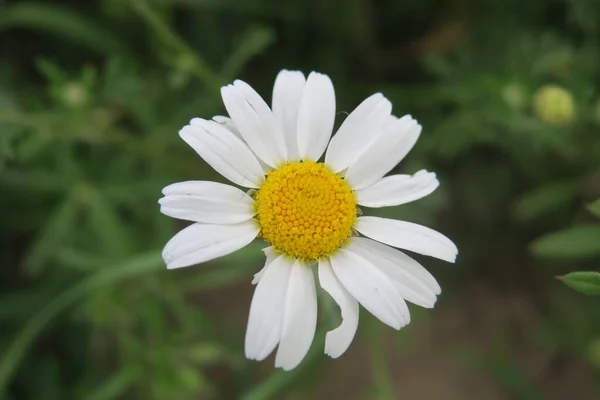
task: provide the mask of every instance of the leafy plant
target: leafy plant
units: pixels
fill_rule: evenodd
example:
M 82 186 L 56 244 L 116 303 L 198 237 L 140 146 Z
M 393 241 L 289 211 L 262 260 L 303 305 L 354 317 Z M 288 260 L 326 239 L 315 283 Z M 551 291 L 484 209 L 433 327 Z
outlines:
M 459 325 L 475 330 L 487 316 L 533 308 L 526 330 L 528 351 L 488 341 L 469 365 L 476 379 L 482 371 L 499 387 L 487 397 L 500 397 L 507 393 L 537 398 L 568 382 L 551 374 L 570 367 L 595 368 L 600 316 L 596 297 L 585 298 L 555 285 L 548 276 L 560 274 L 567 285 L 585 293 L 597 293 L 597 261 L 600 254 L 600 200 L 581 206 L 600 196 L 598 162 L 600 158 L 599 39 L 600 1 L 536 2 L 493 0 L 487 2 L 377 1 L 302 2 L 153 0 L 49 2 L 7 1 L 0 4 L 0 226 L 0 397 L 10 399 L 220 399 L 317 398 L 321 385 L 335 386 L 324 368 L 356 368 L 339 376 L 367 376 L 373 382 L 355 392 L 360 399 L 369 391 L 380 398 L 393 398 L 395 378 L 411 371 L 395 359 L 420 346 L 435 348 L 434 366 L 444 367 L 445 348 L 455 348 L 452 332 Z M 460 251 L 457 267 L 440 269 L 434 260 L 422 260 L 441 279 L 443 311 L 431 313 L 430 321 L 415 319 L 400 335 L 415 337 L 399 350 L 388 346 L 384 333 L 371 329 L 360 335 L 367 344 L 368 362 L 324 361 L 320 335 L 304 363 L 290 374 L 245 361 L 242 348 L 245 318 L 231 310 L 248 306 L 244 290 L 262 262 L 261 243 L 205 266 L 179 271 L 164 271 L 159 251 L 180 225 L 159 214 L 157 200 L 166 183 L 194 179 L 220 179 L 179 138 L 176 132 L 192 118 L 224 114 L 219 87 L 241 77 L 268 97 L 276 72 L 283 68 L 322 71 L 333 77 L 337 96 L 337 125 L 366 96 L 380 91 L 393 102 L 395 115 L 410 113 L 425 127 L 414 152 L 393 171 L 410 174 L 424 168 L 438 172 L 441 188 L 423 202 L 372 213 L 429 224 L 457 239 Z M 478 312 L 475 305 L 497 291 L 501 299 L 520 299 L 506 311 L 497 304 Z M 339 310 L 324 299 L 322 326 L 334 326 Z M 550 360 L 534 372 L 527 370 L 529 352 L 532 360 Z M 444 333 L 429 340 L 421 333 L 429 326 Z M 486 287 L 473 302 L 471 287 Z M 513 340 L 524 333 L 506 328 Z M 557 271 L 566 264 L 576 272 Z

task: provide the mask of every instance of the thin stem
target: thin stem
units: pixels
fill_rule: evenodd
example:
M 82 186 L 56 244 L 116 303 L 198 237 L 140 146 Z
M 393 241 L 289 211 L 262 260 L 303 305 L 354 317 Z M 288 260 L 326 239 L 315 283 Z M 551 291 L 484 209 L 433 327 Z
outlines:
M 319 333 L 316 336 L 310 350 L 300 365 L 291 371 L 277 371 L 264 381 L 260 383 L 243 396 L 241 400 L 266 400 L 276 398 L 281 398 L 281 393 L 285 392 L 291 385 L 295 383 L 297 377 L 312 366 L 322 355 L 322 349 L 324 345 L 325 333 Z
M 222 85 L 219 78 L 214 74 L 204 59 L 189 46 L 176 32 L 172 30 L 148 4 L 145 0 L 130 0 L 134 9 L 153 31 L 158 39 L 164 44 L 179 52 L 188 56 L 192 62 L 194 66 L 193 70 L 197 77 L 210 89 L 217 94 L 220 93 L 220 88 Z
M 379 323 L 375 323 L 369 333 L 369 343 L 371 359 L 373 382 L 375 389 L 377 398 L 381 400 L 392 400 L 396 399 L 392 382 L 390 378 L 385 355 L 383 336 L 383 325 Z

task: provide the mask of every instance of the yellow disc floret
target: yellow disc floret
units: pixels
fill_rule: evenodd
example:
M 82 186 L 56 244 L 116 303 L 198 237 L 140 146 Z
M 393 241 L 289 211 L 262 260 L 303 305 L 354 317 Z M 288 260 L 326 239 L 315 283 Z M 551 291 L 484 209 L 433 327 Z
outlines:
M 356 220 L 356 199 L 352 190 L 344 179 L 327 169 L 324 164 L 310 161 L 289 163 L 267 174 L 266 180 L 256 195 L 257 214 L 261 227 L 260 235 L 282 253 L 305 260 L 315 260 L 329 255 L 343 244 L 352 235 L 352 228 Z

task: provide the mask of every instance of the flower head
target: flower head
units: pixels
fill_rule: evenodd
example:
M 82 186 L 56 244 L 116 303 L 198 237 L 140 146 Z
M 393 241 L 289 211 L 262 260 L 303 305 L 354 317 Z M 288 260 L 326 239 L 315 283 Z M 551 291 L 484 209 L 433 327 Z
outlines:
M 335 96 L 332 83 L 326 75 L 313 72 L 306 79 L 301 72 L 282 70 L 275 81 L 272 108 L 247 84 L 239 80 L 221 89 L 223 100 L 230 117 L 217 116 L 212 120 L 194 119 L 180 131 L 180 136 L 214 169 L 238 186 L 256 190 L 247 193 L 233 186 L 207 181 L 194 181 L 178 183 L 165 187 L 160 209 L 166 215 L 195 222 L 174 236 L 164 247 L 163 257 L 169 269 L 194 265 L 234 252 L 260 237 L 271 245 L 263 250 L 267 259 L 264 268 L 255 275 L 252 283 L 257 285 L 251 304 L 245 343 L 246 357 L 261 361 L 277 348 L 275 366 L 288 370 L 298 365 L 306 354 L 313 340 L 317 321 L 316 270 L 320 287 L 332 297 L 341 309 L 342 324 L 326 335 L 325 353 L 335 358 L 343 354 L 353 340 L 358 326 L 359 304 L 387 325 L 399 330 L 411 321 L 406 301 L 431 309 L 441 291 L 433 276 L 415 260 L 395 248 L 400 248 L 454 263 L 458 249 L 447 237 L 426 227 L 409 222 L 359 215 L 357 206 L 380 207 L 400 205 L 419 199 L 433 192 L 439 184 L 435 174 L 424 170 L 412 175 L 386 175 L 414 147 L 422 128 L 410 115 L 398 118 L 391 114 L 392 104 L 381 94 L 374 94 L 362 102 L 344 121 L 331 140 L 335 114 Z

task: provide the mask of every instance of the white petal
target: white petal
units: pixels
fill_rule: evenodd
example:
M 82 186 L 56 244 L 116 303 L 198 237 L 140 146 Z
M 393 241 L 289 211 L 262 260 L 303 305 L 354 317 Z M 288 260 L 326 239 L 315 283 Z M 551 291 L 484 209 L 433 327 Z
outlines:
M 300 160 L 298 148 L 297 125 L 300 102 L 306 80 L 301 71 L 294 71 L 282 70 L 277 76 L 273 89 L 272 108 L 273 112 L 282 129 L 285 139 L 287 150 L 287 160 L 292 162 Z
M 325 347 L 325 353 L 333 358 L 337 358 L 345 352 L 351 343 L 357 331 L 359 319 L 359 310 L 358 303 L 354 297 L 347 291 L 335 275 L 333 271 L 329 260 L 325 259 L 319 261 L 318 274 L 321 287 L 330 295 L 340 308 L 342 319 L 342 323 L 336 328 L 330 331 L 326 334 Z
M 381 131 L 384 125 L 390 116 L 392 108 L 391 102 L 380 93 L 376 93 L 365 100 L 346 118 L 332 139 L 328 147 L 325 159 L 325 163 L 335 172 L 341 171 L 347 168 L 366 148 L 369 144 Z
M 252 220 L 233 225 L 220 225 L 197 223 L 193 224 L 176 234 L 165 246 L 163 250 L 162 255 L 168 269 L 172 269 L 184 267 L 205 262 L 228 254 L 238 250 L 253 241 L 258 234 L 260 228 L 257 220 Z
M 414 304 L 427 308 L 433 308 L 437 298 L 436 296 L 441 290 L 432 275 L 414 260 L 397 250 L 390 247 L 367 238 L 354 237 L 351 240 L 349 248 L 354 252 L 370 261 L 387 276 L 396 283 L 396 287 L 400 292 L 404 299 Z
M 340 249 L 329 258 L 335 275 L 353 297 L 366 309 L 372 314 L 386 324 L 398 330 L 410 322 L 410 316 L 406 303 L 394 285 L 392 281 L 369 261 L 347 249 Z
M 256 91 L 243 81 L 237 80 L 233 84 L 221 88 L 222 97 L 226 108 L 235 125 L 244 139 L 257 156 L 261 158 L 265 163 L 273 167 L 279 166 L 286 158 L 285 139 L 280 131 L 272 111 Z
M 413 282 L 420 284 L 427 288 L 432 292 L 438 296 L 441 292 L 441 288 L 435 278 L 421 265 L 416 261 L 404 253 L 394 248 L 371 239 L 360 237 L 355 237 L 351 239 L 355 246 L 361 246 L 368 249 L 373 253 L 378 253 L 378 256 L 385 259 L 395 265 L 406 274 L 406 278 Z
M 274 349 L 280 340 L 283 323 L 285 305 L 289 279 L 294 264 L 292 260 L 284 256 L 280 256 L 267 265 L 262 277 L 255 290 L 251 303 L 245 341 L 245 354 L 248 359 L 263 361 Z
M 424 226 L 404 221 L 375 217 L 359 217 L 355 228 L 364 235 L 378 241 L 395 247 L 404 249 L 450 262 L 455 262 L 458 250 L 454 243 L 448 238 L 440 233 Z
M 215 116 L 211 119 L 224 128 L 231 132 L 248 146 L 245 140 L 231 119 L 231 118 L 223 116 Z M 263 170 L 264 176 L 272 168 L 261 160 L 254 152 L 250 149 L 261 166 Z M 192 125 L 199 125 L 205 121 L 199 118 L 193 118 L 190 123 Z
M 358 203 L 363 206 L 376 208 L 381 207 L 394 206 L 408 203 L 424 197 L 432 193 L 439 185 L 436 174 L 425 170 L 422 170 L 413 175 L 395 175 L 384 177 L 370 186 L 356 191 L 356 195 Z
M 265 271 L 269 264 L 279 256 L 279 254 L 275 252 L 275 248 L 272 246 L 262 249 L 266 257 L 266 261 L 265 265 L 260 271 L 255 274 L 252 281 L 252 285 L 256 285 L 260 280 Z
M 240 133 L 239 131 L 231 119 L 231 118 L 224 116 L 215 116 L 211 119 L 213 120 L 228 130 L 233 133 L 239 138 L 243 140 L 243 138 Z M 194 125 L 199 119 L 193 118 L 190 125 Z
M 254 200 L 248 195 L 239 189 L 232 186 L 220 183 L 207 181 L 189 181 L 172 184 L 163 189 L 164 197 L 159 200 L 162 213 L 175 218 L 198 222 L 217 224 L 233 224 L 249 220 L 255 215 Z
M 316 161 L 320 158 L 325 150 L 330 139 L 334 123 L 335 115 L 335 94 L 332 82 L 328 76 L 321 73 L 311 72 L 306 82 L 300 103 L 297 129 L 299 154 L 301 158 Z
M 315 334 L 317 318 L 317 305 L 315 285 L 313 274 L 311 267 L 296 260 L 290 275 L 285 303 L 285 307 L 281 337 L 275 360 L 275 366 L 280 367 L 287 371 L 296 367 L 306 355 L 312 343 Z
M 213 116 L 213 120 L 225 128 L 233 133 L 245 143 L 247 144 L 239 131 L 231 119 L 231 118 L 223 116 Z M 259 162 L 262 168 L 265 173 L 272 169 L 270 166 L 265 163 L 253 153 Z M 196 122 L 194 121 L 200 119 L 196 118 L 191 121 L 192 126 Z
M 258 160 L 244 142 L 231 132 L 215 122 L 196 119 L 194 125 L 188 125 L 181 129 L 179 133 L 183 140 L 189 145 L 213 168 L 227 179 L 241 186 L 252 188 L 259 188 L 264 178 L 264 172 Z
M 380 179 L 404 158 L 412 148 L 416 142 L 421 132 L 421 127 L 417 122 L 408 115 L 406 115 L 384 129 L 370 144 L 365 151 L 360 154 L 358 158 L 351 163 L 346 173 L 345 177 L 355 190 L 361 189 L 369 186 Z
M 394 115 L 390 115 L 387 119 L 384 124 L 383 129 L 386 129 L 394 125 L 399 119 L 398 117 Z

